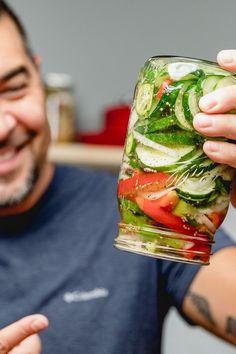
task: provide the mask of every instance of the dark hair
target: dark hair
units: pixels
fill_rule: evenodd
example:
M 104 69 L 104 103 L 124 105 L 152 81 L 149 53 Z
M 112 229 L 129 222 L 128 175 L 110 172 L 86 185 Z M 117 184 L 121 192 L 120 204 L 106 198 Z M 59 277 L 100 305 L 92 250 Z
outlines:
M 21 21 L 14 11 L 4 0 L 0 0 L 0 16 L 5 15 L 6 15 L 12 20 L 16 27 L 23 41 L 24 46 L 27 53 L 32 59 L 33 56 L 33 52 L 31 48 L 28 36 L 24 27 Z

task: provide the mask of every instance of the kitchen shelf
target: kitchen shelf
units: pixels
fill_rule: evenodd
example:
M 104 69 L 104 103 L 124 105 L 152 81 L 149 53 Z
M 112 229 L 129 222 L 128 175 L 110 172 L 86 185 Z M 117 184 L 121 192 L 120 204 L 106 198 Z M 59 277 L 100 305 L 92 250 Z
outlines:
M 121 163 L 123 151 L 123 147 L 115 146 L 96 145 L 77 143 L 52 143 L 49 149 L 48 157 L 50 161 L 55 162 L 59 164 L 67 164 L 71 165 L 84 166 L 95 169 L 104 169 L 114 171 L 118 171 Z

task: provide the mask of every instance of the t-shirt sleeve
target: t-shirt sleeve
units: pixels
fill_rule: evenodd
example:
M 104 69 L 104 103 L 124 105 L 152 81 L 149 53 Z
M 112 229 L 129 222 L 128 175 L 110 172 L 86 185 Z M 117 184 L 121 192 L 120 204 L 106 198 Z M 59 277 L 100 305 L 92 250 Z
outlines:
M 201 267 L 202 266 L 170 261 L 162 261 L 162 272 L 165 282 L 166 291 L 170 297 L 174 306 L 181 312 L 182 304 L 185 296 L 194 278 Z M 215 234 L 215 243 L 213 249 L 213 253 L 215 253 L 221 249 L 225 247 L 236 245 L 236 243 L 221 229 Z

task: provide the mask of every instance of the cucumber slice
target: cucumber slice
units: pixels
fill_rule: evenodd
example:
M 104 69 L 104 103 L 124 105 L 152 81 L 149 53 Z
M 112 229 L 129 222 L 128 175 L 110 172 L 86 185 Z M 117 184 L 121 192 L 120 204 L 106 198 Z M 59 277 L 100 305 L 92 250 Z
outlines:
M 184 163 L 184 157 L 188 158 L 196 152 L 195 146 L 177 146 L 173 149 L 176 154 L 176 157 L 163 152 L 143 145 L 138 143 L 136 150 L 137 157 L 141 165 L 145 168 L 164 171 L 173 170 L 174 168 L 178 168 L 178 164 L 181 159 L 183 165 Z
M 147 114 L 151 107 L 152 103 L 153 91 L 154 87 L 152 84 L 146 83 L 144 84 L 139 84 L 137 88 L 136 100 L 135 107 L 136 111 L 140 116 L 144 116 Z
M 142 215 L 144 214 L 138 206 L 137 204 L 129 200 L 124 198 L 120 198 L 119 201 L 120 204 L 122 208 L 130 210 L 135 214 L 139 214 Z
M 143 134 L 152 133 L 152 132 L 164 130 L 176 125 L 176 118 L 173 114 L 172 116 L 170 116 L 153 120 L 147 120 L 147 123 L 145 124 L 139 125 L 135 127 L 135 130 L 140 133 Z
M 196 202 L 209 199 L 214 191 L 215 191 L 216 187 L 215 179 L 212 176 L 208 175 L 210 176 L 205 176 L 201 178 L 196 178 L 196 177 L 184 179 L 186 180 L 176 188 L 176 190 L 180 197 L 187 201 L 196 201 Z
M 191 174 L 195 176 L 200 176 L 204 173 L 208 171 L 210 171 L 215 168 L 217 164 L 213 161 L 211 159 L 205 158 L 205 156 L 204 155 L 204 160 L 197 165 L 196 170 Z
M 205 76 L 205 74 L 203 70 L 199 69 L 198 69 L 195 71 L 190 73 L 183 77 L 182 78 L 181 80 L 195 80 L 200 78 L 201 77 Z
M 231 182 L 230 181 L 226 181 L 221 178 L 223 177 L 217 177 L 216 180 L 216 187 L 219 192 L 224 195 L 229 195 L 230 191 Z
M 217 165 L 211 172 L 212 173 L 216 176 L 218 176 L 222 177 L 223 180 L 228 181 L 232 181 L 233 178 L 235 173 L 235 169 L 227 165 L 219 164 L 221 165 Z
M 216 87 L 219 81 L 220 80 L 225 77 L 217 75 L 210 75 L 206 77 L 206 78 L 202 83 L 202 87 L 203 95 L 205 95 L 215 90 Z
M 172 82 L 169 86 L 168 90 L 165 91 L 162 96 L 157 106 L 154 110 L 149 116 L 150 119 L 164 117 L 172 115 L 174 111 L 175 103 L 177 97 L 180 89 L 183 85 L 183 82 L 179 81 L 180 82 Z
M 126 145 L 125 143 L 126 148 L 125 146 L 125 151 L 126 155 L 130 155 L 134 152 L 136 144 L 136 142 L 134 138 L 132 133 L 131 133 L 127 136 Z
M 197 81 L 196 86 L 196 90 L 195 88 L 197 103 L 203 95 L 202 86 L 202 84 L 205 78 L 203 77 L 202 77 Z
M 193 84 L 192 83 L 191 81 L 187 81 L 180 90 L 175 103 L 175 114 L 178 121 L 178 125 L 185 130 L 193 130 L 193 128 L 191 124 L 186 120 L 183 104 L 183 97 L 189 86 Z
M 133 127 L 138 120 L 138 116 L 136 110 L 134 109 L 132 109 L 129 119 L 129 124 L 128 128 L 130 131 L 132 127 L 133 129 Z
M 174 172 L 174 174 L 180 176 L 179 178 L 184 177 L 182 176 L 191 175 L 192 176 L 196 170 L 198 165 L 202 162 L 203 159 L 205 159 L 205 155 L 202 149 L 198 149 L 196 148 L 193 152 L 188 154 L 181 158 L 175 166 L 173 170 L 170 170 L 170 172 Z
M 200 112 L 200 109 L 198 104 L 199 98 L 198 100 L 197 86 L 195 86 L 191 88 L 188 93 L 188 103 L 190 114 L 187 118 L 192 122 L 193 117 L 198 113 Z
M 199 134 L 194 131 L 191 132 L 187 131 L 182 131 L 178 130 L 180 131 L 157 133 L 149 133 L 145 135 L 148 139 L 157 143 L 167 145 L 173 145 L 171 146 L 180 145 L 192 145 L 201 143 L 205 141 L 205 138 Z
M 161 84 L 167 79 L 170 79 L 169 74 L 168 75 L 167 71 L 164 71 L 161 76 L 161 74 L 160 74 L 157 76 L 154 82 L 155 87 L 160 88 Z
M 215 89 L 223 88 L 224 87 L 234 85 L 236 84 L 236 79 L 234 77 L 230 76 L 227 76 L 225 77 L 220 80 L 219 81 L 216 86 Z
M 164 145 L 157 143 L 152 140 L 149 139 L 145 136 L 135 131 L 133 133 L 134 137 L 136 140 L 144 145 L 160 151 L 174 157 L 177 157 L 177 154 L 173 148 L 170 148 Z
M 158 100 L 156 97 L 153 99 L 152 104 L 148 113 L 148 116 L 150 116 L 156 108 L 159 102 L 159 98 Z M 154 95 L 155 96 L 155 92 Z
M 192 117 L 189 106 L 188 102 L 189 98 L 189 91 L 193 88 L 195 88 L 196 84 L 195 82 L 194 84 L 193 84 L 189 86 L 188 87 L 186 91 L 184 92 L 183 97 L 182 103 L 185 117 L 187 121 L 188 121 L 191 126 L 192 126 Z
M 145 170 L 173 172 L 176 177 L 176 182 L 181 180 L 187 176 L 185 175 L 194 175 L 195 171 L 197 171 L 197 167 L 202 160 L 205 159 L 205 156 L 202 149 L 196 149 L 195 146 L 177 146 L 176 149 L 172 149 L 178 154 L 176 156 L 170 155 L 161 151 L 154 149 L 147 148 L 147 147 L 140 144 L 137 146 L 136 153 L 136 158 L 138 162 L 139 166 Z M 189 150 L 186 149 L 189 148 Z
M 195 216 L 198 212 L 198 209 L 196 208 L 191 204 L 185 202 L 184 200 L 180 199 L 176 206 L 175 207 L 173 211 L 174 214 L 181 217 L 191 216 Z
M 183 104 L 184 114 L 186 119 L 192 127 L 193 130 L 193 128 L 192 124 L 193 118 L 196 114 L 200 112 L 200 109 L 198 104 L 199 100 L 202 95 L 202 83 L 204 79 L 202 76 L 197 82 L 188 87 L 183 96 Z
M 150 221 L 150 219 L 145 215 L 138 215 L 134 213 L 130 210 L 128 209 L 122 208 L 122 214 L 121 212 L 122 218 L 124 223 L 133 225 L 142 226 L 149 223 Z
M 200 68 L 204 71 L 205 75 L 217 75 L 215 76 L 219 75 L 223 76 L 228 75 L 228 72 L 226 70 L 222 69 L 219 67 L 214 67 L 210 64 L 211 65 L 205 64 L 203 64 L 199 63 L 199 68 Z

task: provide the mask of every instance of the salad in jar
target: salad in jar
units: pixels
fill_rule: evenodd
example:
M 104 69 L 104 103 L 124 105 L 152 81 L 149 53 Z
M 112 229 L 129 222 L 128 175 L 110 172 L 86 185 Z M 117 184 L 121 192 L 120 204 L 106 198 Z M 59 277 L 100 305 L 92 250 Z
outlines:
M 224 219 L 228 208 L 229 202 L 230 185 L 234 174 L 234 169 L 226 165 L 219 164 L 211 160 L 204 152 L 202 147 L 204 142 L 209 138 L 198 133 L 193 126 L 193 118 L 200 110 L 198 102 L 202 96 L 219 88 L 236 84 L 236 79 L 231 73 L 218 67 L 215 63 L 194 59 L 168 56 L 150 58 L 141 69 L 136 86 L 124 151 L 118 186 L 118 199 L 121 218 L 119 225 L 119 234 L 115 242 L 116 248 L 154 257 L 193 263 L 208 264 L 215 233 Z

